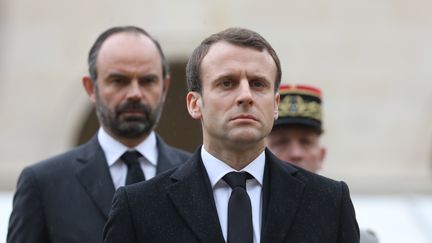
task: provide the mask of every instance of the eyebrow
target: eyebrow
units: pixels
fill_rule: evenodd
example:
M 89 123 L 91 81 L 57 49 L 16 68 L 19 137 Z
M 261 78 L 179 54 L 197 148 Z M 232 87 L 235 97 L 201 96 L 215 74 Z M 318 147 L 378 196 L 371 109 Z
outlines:
M 108 78 L 128 78 L 129 76 L 129 75 L 121 73 L 115 72 L 114 73 L 110 73 L 107 77 Z M 147 78 L 151 77 L 152 78 L 156 78 L 159 76 L 157 75 L 152 73 L 148 73 L 150 74 L 140 75 L 139 74 L 138 79 Z
M 216 76 L 215 80 L 218 80 L 226 78 L 234 78 L 238 76 L 238 74 L 235 74 L 227 72 L 225 73 L 223 73 L 217 76 Z M 260 74 L 256 74 L 250 75 L 251 74 L 246 74 L 247 77 L 252 79 L 256 79 L 267 80 L 267 81 L 271 79 L 265 75 Z
M 124 78 L 122 77 L 127 77 L 129 76 L 124 74 L 118 73 L 111 73 L 106 77 L 109 78 L 113 78 L 117 77 Z
M 265 75 L 259 73 L 257 74 L 253 74 L 252 78 L 254 79 L 258 79 L 257 78 L 261 80 L 263 80 L 270 81 L 271 79 L 271 78 Z M 252 75 L 249 74 L 245 74 L 249 77 Z
M 213 80 L 218 80 L 216 81 L 223 79 L 229 78 L 232 79 L 239 75 L 237 75 L 230 73 L 223 73 L 223 74 L 216 76 L 217 77 Z

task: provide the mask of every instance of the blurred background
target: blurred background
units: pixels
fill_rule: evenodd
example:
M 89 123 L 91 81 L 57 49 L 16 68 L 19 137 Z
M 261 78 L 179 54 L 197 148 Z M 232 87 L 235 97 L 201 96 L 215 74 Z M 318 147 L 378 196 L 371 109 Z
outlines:
M 361 228 L 371 228 L 383 243 L 412 242 L 421 243 L 432 242 L 432 1 L 426 0 L 308 0 L 279 0 L 275 1 L 235 0 L 204 1 L 192 0 L 130 0 L 124 1 L 102 0 L 85 1 L 27 0 L 0 0 L 0 230 L 0 242 L 4 242 L 17 178 L 22 169 L 26 166 L 69 149 L 87 140 L 98 127 L 93 108 L 82 87 L 81 78 L 87 72 L 86 59 L 91 45 L 102 31 L 115 25 L 137 25 L 149 31 L 161 44 L 171 64 L 173 78 L 164 112 L 158 130 L 168 143 L 192 151 L 201 141 L 200 124 L 187 116 L 185 104 L 186 85 L 184 75 L 185 64 L 192 50 L 208 35 L 232 26 L 251 28 L 260 33 L 273 45 L 282 62 L 284 83 L 315 85 L 323 90 L 325 131 L 323 142 L 328 152 L 322 175 L 347 182 L 350 188 Z

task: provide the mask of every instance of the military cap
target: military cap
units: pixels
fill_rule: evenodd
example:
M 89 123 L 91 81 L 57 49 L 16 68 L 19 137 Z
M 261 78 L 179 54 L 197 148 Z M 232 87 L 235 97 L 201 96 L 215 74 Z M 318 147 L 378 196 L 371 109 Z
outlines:
M 309 126 L 315 129 L 320 133 L 322 133 L 322 110 L 321 91 L 317 88 L 305 85 L 281 85 L 279 90 L 280 96 L 280 103 L 278 108 L 279 116 L 275 122 L 274 127 L 285 125 L 302 125 Z

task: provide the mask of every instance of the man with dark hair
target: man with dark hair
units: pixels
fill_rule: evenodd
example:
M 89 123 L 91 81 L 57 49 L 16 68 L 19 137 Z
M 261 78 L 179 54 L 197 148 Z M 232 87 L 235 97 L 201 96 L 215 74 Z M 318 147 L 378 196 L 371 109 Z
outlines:
M 12 243 L 30 242 L 35 243 L 67 243 L 102 242 L 103 227 L 107 219 L 113 195 L 117 188 L 151 178 L 156 174 L 182 163 L 189 158 L 190 154 L 167 145 L 154 131 L 160 117 L 169 85 L 170 79 L 167 63 L 159 44 L 146 32 L 138 27 L 128 26 L 112 28 L 99 35 L 88 56 L 89 76 L 83 77 L 83 85 L 91 100 L 95 104 L 97 116 L 101 126 L 97 134 L 89 142 L 70 151 L 25 168 L 19 178 L 13 204 L 13 210 L 10 218 L 7 242 Z
M 283 242 L 358 243 L 358 227 L 346 183 L 334 181 L 292 166 L 279 160 L 265 148 L 265 138 L 269 134 L 278 115 L 279 93 L 277 92 L 281 76 L 279 60 L 273 49 L 263 37 L 249 29 L 231 28 L 206 38 L 193 53 L 187 65 L 187 78 L 188 82 L 187 107 L 192 118 L 201 120 L 203 135 L 203 144 L 186 163 L 149 181 L 132 185 L 121 189 L 116 192 L 109 218 L 104 230 L 104 243 L 208 242 L 217 243 L 274 243 Z
M 322 168 L 326 152 L 326 148 L 320 144 L 320 137 L 323 132 L 322 119 L 322 93 L 320 89 L 307 85 L 282 85 L 279 90 L 281 100 L 279 104 L 279 117 L 275 122 L 272 130 L 270 134 L 267 138 L 267 146 L 279 159 L 295 165 L 312 172 L 316 173 Z M 360 243 L 377 243 L 378 240 L 374 232 L 367 230 L 360 230 Z
M 273 47 L 263 38 L 258 33 L 251 31 L 244 31 L 244 29 L 238 28 L 230 28 L 229 31 L 220 32 L 210 36 L 201 43 L 193 52 L 189 60 L 186 68 L 187 82 L 188 90 L 201 93 L 202 85 L 201 76 L 200 78 L 201 63 L 212 45 L 217 42 L 224 41 L 228 42 L 232 44 L 250 48 L 261 51 L 266 50 L 276 64 L 276 74 L 274 87 L 276 92 L 280 85 L 282 73 L 280 61 Z

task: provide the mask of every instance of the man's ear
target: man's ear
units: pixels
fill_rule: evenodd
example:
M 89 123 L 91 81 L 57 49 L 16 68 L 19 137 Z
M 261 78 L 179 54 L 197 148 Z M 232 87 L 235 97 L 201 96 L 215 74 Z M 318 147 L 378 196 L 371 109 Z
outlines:
M 276 92 L 275 97 L 274 115 L 274 119 L 275 121 L 278 117 L 278 109 L 280 101 L 280 96 L 279 92 Z
M 186 99 L 187 99 L 187 108 L 190 115 L 193 119 L 200 119 L 202 116 L 202 99 L 201 95 L 197 92 L 192 91 L 188 92 Z
M 96 99 L 95 96 L 95 83 L 93 83 L 97 81 L 93 81 L 89 76 L 84 76 L 82 79 L 82 83 L 90 99 L 94 104 Z

